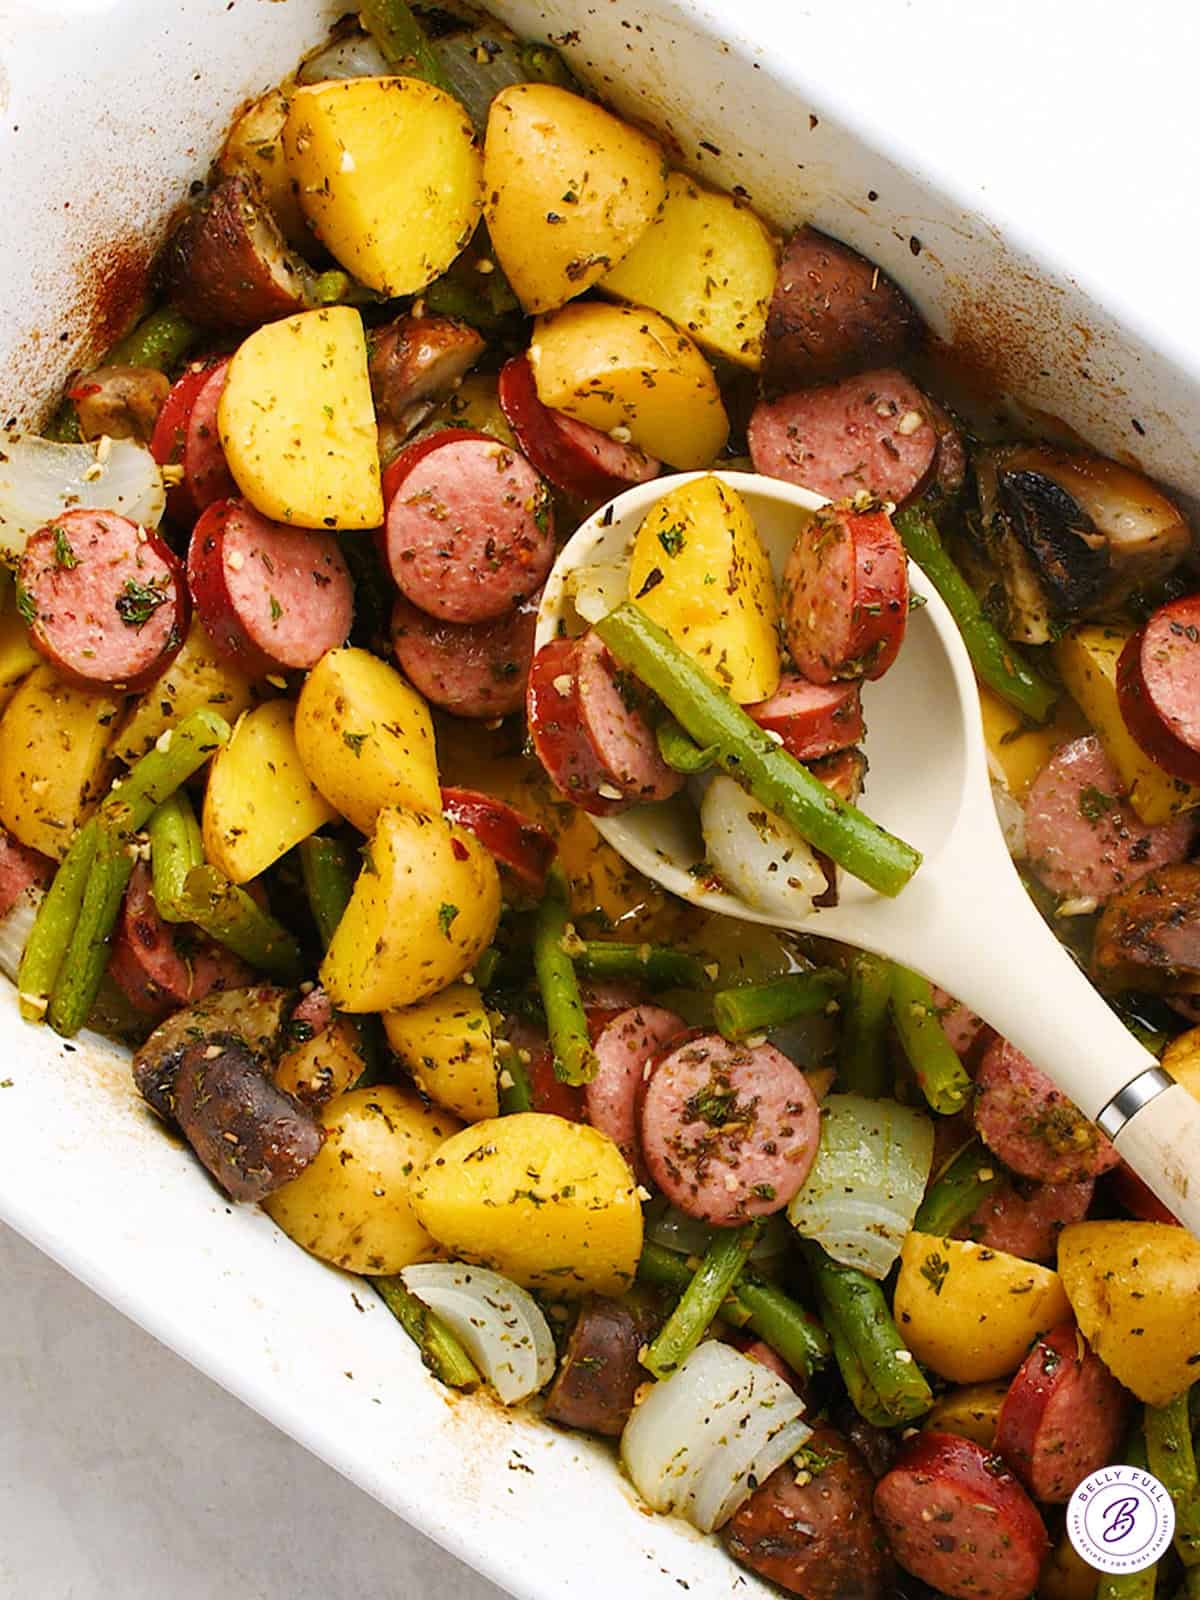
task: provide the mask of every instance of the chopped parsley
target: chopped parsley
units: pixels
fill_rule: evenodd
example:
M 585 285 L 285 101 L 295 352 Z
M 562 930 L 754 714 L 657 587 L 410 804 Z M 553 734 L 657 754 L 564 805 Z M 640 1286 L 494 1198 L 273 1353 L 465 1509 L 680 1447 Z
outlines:
M 60 525 L 53 525 L 54 547 L 54 558 L 56 566 L 65 570 L 71 570 L 79 566 L 79 559 L 70 543 L 65 529 Z
M 950 1269 L 949 1261 L 936 1251 L 928 1255 L 920 1268 L 921 1274 L 929 1283 L 935 1295 L 940 1296 L 946 1278 Z
M 1102 819 L 1104 815 L 1118 804 L 1116 797 L 1105 793 L 1094 786 L 1090 785 L 1081 789 L 1078 799 L 1078 806 L 1081 815 L 1090 822 L 1096 822 Z
M 731 1120 L 736 1110 L 736 1092 L 731 1086 L 711 1082 L 688 1099 L 685 1108 L 688 1119 L 692 1121 L 703 1121 L 713 1127 L 721 1127 Z
M 123 624 L 128 627 L 141 628 L 160 606 L 166 602 L 167 596 L 163 584 L 157 579 L 147 586 L 130 577 L 125 583 L 115 603 L 115 608 Z
M 686 542 L 683 527 L 678 524 L 673 524 L 658 533 L 658 541 L 666 553 L 673 557 L 678 555 L 684 547 Z
M 445 937 L 449 938 L 451 925 L 459 913 L 459 908 L 451 903 L 444 902 L 439 905 L 437 916 L 438 923 L 442 933 Z
M 278 622 L 283 614 L 283 609 L 274 594 L 269 595 L 270 605 L 270 614 L 272 622 Z
M 351 749 L 356 756 L 360 756 L 364 744 L 369 736 L 365 733 L 357 733 L 343 732 L 342 738 L 347 747 Z
M 16 608 L 26 625 L 31 626 L 38 620 L 38 612 L 36 603 L 28 590 L 18 580 L 15 591 Z

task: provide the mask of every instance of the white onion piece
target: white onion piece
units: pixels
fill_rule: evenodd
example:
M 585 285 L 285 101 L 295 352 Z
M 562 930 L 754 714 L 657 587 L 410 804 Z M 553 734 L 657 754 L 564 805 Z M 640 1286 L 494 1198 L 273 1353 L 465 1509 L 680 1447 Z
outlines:
M 763 1417 L 774 1423 L 795 1421 L 804 1407 L 792 1388 L 766 1367 L 726 1345 L 712 1340 L 701 1343 L 671 1377 L 654 1385 L 628 1420 L 621 1438 L 621 1457 L 637 1491 L 652 1509 L 665 1513 L 677 1510 L 692 1518 L 697 1494 L 715 1463 L 720 1465 L 704 1503 L 711 1515 L 724 1503 L 746 1465 L 735 1452 L 744 1432 Z
M 726 886 L 756 910 L 790 918 L 811 914 L 813 897 L 826 890 L 825 876 L 812 850 L 794 829 L 764 808 L 732 778 L 718 774 L 709 784 L 699 810 L 707 857 Z
M 0 923 L 0 974 L 16 984 L 21 957 L 45 893 L 41 888 L 31 886 L 23 891 L 9 912 Z
M 823 1103 L 821 1137 L 817 1158 L 806 1180 L 788 1207 L 788 1218 L 801 1236 L 816 1240 L 834 1260 L 882 1281 L 896 1260 L 923 1196 L 932 1163 L 934 1135 L 931 1119 L 922 1112 L 888 1100 L 846 1094 L 828 1096 Z
M 719 1230 L 713 1228 L 673 1207 L 656 1200 L 645 1211 L 645 1237 L 662 1247 L 684 1255 L 703 1256 Z M 778 1255 L 788 1244 L 789 1237 L 786 1222 L 781 1214 L 768 1219 L 750 1254 L 752 1260 Z
M 566 578 L 566 589 L 579 616 L 590 625 L 598 622 L 625 599 L 628 582 L 628 566 L 608 563 L 600 563 L 574 569 Z
M 992 797 L 997 816 L 1010 856 L 1015 860 L 1023 860 L 1027 853 L 1025 834 L 1025 812 L 1022 806 L 1003 784 L 993 779 L 991 785 Z
M 165 496 L 159 467 L 145 447 L 131 440 L 110 440 L 92 444 L 61 444 L 30 435 L 0 439 L 0 552 L 13 557 L 21 553 L 29 536 L 65 511 L 78 506 L 114 511 L 145 527 L 156 527 L 162 518 Z
M 336 41 L 310 57 L 301 65 L 297 77 L 300 84 L 309 85 L 325 81 L 362 77 L 387 76 L 390 70 L 382 51 L 370 36 L 356 32 Z
M 812 1429 L 799 1415 L 788 1420 L 785 1407 L 764 1407 L 749 1414 L 746 1427 L 726 1448 L 718 1452 L 699 1482 L 687 1515 L 700 1532 L 709 1533 L 723 1526 L 753 1492 L 779 1467 L 801 1450 L 812 1434 Z M 803 1408 L 797 1396 L 796 1406 Z
M 407 1288 L 448 1323 L 505 1406 L 520 1402 L 540 1390 L 554 1374 L 556 1363 L 554 1340 L 545 1317 L 528 1292 L 493 1271 L 457 1263 L 429 1263 L 407 1267 L 400 1274 Z

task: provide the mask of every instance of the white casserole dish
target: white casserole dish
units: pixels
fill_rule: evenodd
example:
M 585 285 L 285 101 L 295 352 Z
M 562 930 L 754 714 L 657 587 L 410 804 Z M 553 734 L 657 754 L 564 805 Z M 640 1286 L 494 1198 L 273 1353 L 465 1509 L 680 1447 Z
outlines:
M 120 1309 L 435 1540 L 522 1597 L 768 1593 L 682 1523 L 645 1516 L 605 1450 L 480 1401 L 448 1396 L 423 1373 L 414 1349 L 373 1296 L 299 1252 L 258 1210 L 228 1205 L 183 1146 L 168 1139 L 134 1094 L 123 1058 L 94 1041 L 72 1046 L 20 1024 L 11 990 L 1 987 L 0 1215 Z M 988 351 L 995 376 L 1030 403 L 1067 420 L 1101 450 L 1128 458 L 1195 497 L 1200 488 L 1196 387 L 1186 371 L 1097 308 L 1073 282 L 1019 254 L 961 198 L 975 202 L 971 172 L 940 192 L 902 171 L 908 143 L 882 155 L 877 128 L 888 102 L 866 86 L 877 65 L 822 82 L 813 46 L 851 28 L 864 40 L 914 8 L 829 0 L 826 17 L 781 19 L 779 0 L 707 7 L 693 0 L 497 1 L 492 8 L 519 29 L 540 36 L 579 32 L 567 55 L 622 108 L 650 118 L 700 174 L 747 189 L 754 204 L 783 225 L 809 217 L 877 259 L 911 291 L 937 331 Z M 0 274 L 0 422 L 34 423 L 68 372 L 97 354 L 131 311 L 169 211 L 203 169 L 238 104 L 280 78 L 346 7 L 331 0 L 33 0 L 8 12 L 0 59 L 0 171 L 4 172 Z M 924 42 L 904 61 L 915 96 L 937 91 L 918 75 Z M 1137 327 L 1151 330 L 1173 296 L 1138 307 Z M 280 1484 L 280 1516 L 304 1516 Z M 943 8 L 927 0 L 923 27 Z M 875 129 L 876 147 L 853 130 Z

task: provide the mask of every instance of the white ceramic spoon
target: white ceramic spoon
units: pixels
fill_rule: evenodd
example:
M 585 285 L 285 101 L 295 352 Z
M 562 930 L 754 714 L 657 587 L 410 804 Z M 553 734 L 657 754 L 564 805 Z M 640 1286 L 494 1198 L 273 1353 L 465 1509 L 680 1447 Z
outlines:
M 760 912 L 736 896 L 700 888 L 688 868 L 704 857 L 696 810 L 687 796 L 595 821 L 599 831 L 632 865 L 682 898 L 731 916 L 828 936 L 901 962 L 934 980 L 991 1023 L 1114 1139 L 1123 1158 L 1192 1231 L 1200 1236 L 1200 1105 L 1131 1035 L 1046 926 L 1014 869 L 994 811 L 975 680 L 964 645 L 948 610 L 919 569 L 910 564 L 911 587 L 926 603 L 912 613 L 898 662 L 884 678 L 863 691 L 870 773 L 864 808 L 876 821 L 923 851 L 924 862 L 907 887 L 891 900 L 841 872 L 839 905 L 797 920 Z M 653 503 L 692 474 L 649 482 L 629 490 L 588 520 L 563 549 L 545 588 L 536 635 L 538 645 L 557 635 L 561 620 L 574 633 L 627 598 L 627 563 L 637 529 Z M 749 473 L 721 473 L 721 477 L 745 498 L 778 577 L 798 530 L 824 500 L 808 491 Z

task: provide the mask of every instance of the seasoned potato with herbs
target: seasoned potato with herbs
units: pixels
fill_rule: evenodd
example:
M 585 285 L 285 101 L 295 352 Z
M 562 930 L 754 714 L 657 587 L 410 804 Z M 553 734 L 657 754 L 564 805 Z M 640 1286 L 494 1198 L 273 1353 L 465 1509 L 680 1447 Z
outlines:
M 1001 1251 L 985 1249 L 973 1242 L 944 1239 L 914 1231 L 908 1235 L 902 1249 L 893 1310 L 900 1334 L 918 1361 L 955 1383 L 980 1383 L 1011 1375 L 1021 1363 L 1035 1337 L 1068 1318 L 1071 1310 L 1058 1273 Z
M 211 762 L 203 807 L 202 832 L 206 859 L 235 883 L 242 884 L 258 876 L 295 845 L 338 816 L 309 780 L 300 760 L 293 732 L 294 706 L 290 700 L 282 699 L 267 702 L 239 718 L 229 741 Z
M 639 529 L 630 562 L 629 595 L 730 697 L 743 704 L 765 699 L 774 693 L 780 678 L 777 599 L 770 562 L 743 499 L 714 475 L 689 482 L 668 493 L 652 508 Z
M 529 82 L 504 89 L 492 101 L 486 130 L 484 165 L 487 223 L 491 242 L 505 274 L 527 313 L 550 311 L 582 293 L 627 255 L 657 215 L 666 194 L 666 170 L 661 149 L 653 140 L 594 103 L 557 86 Z
M 472 835 L 452 824 L 440 814 L 391 808 L 381 811 L 348 907 L 335 931 L 321 968 L 320 979 L 336 1007 L 353 1012 L 384 1011 L 413 1004 L 453 983 L 472 967 L 495 933 L 500 911 L 500 886 L 495 862 Z
M 300 758 L 307 774 L 328 802 L 360 831 L 369 835 L 380 811 L 387 806 L 405 806 L 418 811 L 437 811 L 441 804 L 433 728 L 427 704 L 392 666 L 365 650 L 349 647 L 329 651 L 308 674 L 296 704 L 295 735 Z
M 779 251 L 775 238 L 744 201 L 705 189 L 683 173 L 670 174 L 664 208 L 624 259 L 600 280 L 599 288 L 619 299 L 660 312 L 691 335 L 704 348 L 755 371 L 762 366 L 761 342 L 776 275 Z
M 1008 1382 L 1000 1381 L 953 1388 L 940 1398 L 922 1422 L 922 1429 L 950 1433 L 973 1440 L 989 1450 L 993 1447 L 998 1416 L 1009 1387 Z
M 304 219 L 285 158 L 282 136 L 289 104 L 282 90 L 277 88 L 269 91 L 247 109 L 233 126 L 216 164 L 223 175 L 244 174 L 253 180 L 288 242 L 300 251 L 313 247 L 313 236 Z
M 410 1198 L 416 1171 L 460 1126 L 448 1113 L 427 1107 L 413 1091 L 385 1084 L 344 1093 L 325 1107 L 319 1118 L 326 1138 L 320 1151 L 300 1176 L 275 1191 L 263 1202 L 265 1210 L 285 1233 L 309 1252 L 346 1270 L 370 1275 L 395 1273 L 415 1262 L 430 1259 L 438 1253 L 436 1244 L 413 1211 Z
M 417 293 L 445 271 L 470 240 L 479 219 L 483 196 L 482 159 L 470 120 L 456 98 L 415 77 L 388 76 L 322 82 L 292 91 L 282 138 L 289 172 L 297 187 L 300 206 L 317 236 L 341 265 L 363 283 L 390 298 Z
M 498 1089 L 491 1023 L 477 986 L 456 982 L 432 997 L 411 1006 L 384 1013 L 383 1021 L 390 1045 L 422 1091 L 469 1123 L 498 1115 Z
M 100 695 L 63 683 L 49 666 L 40 666 L 20 683 L 0 718 L 0 823 L 24 845 L 61 860 L 81 822 L 106 789 L 111 773 L 110 738 L 122 704 L 121 696 Z
M 682 470 L 711 466 L 726 442 L 729 425 L 714 374 L 698 348 L 685 334 L 654 312 L 595 302 L 568 307 L 538 321 L 528 355 L 541 402 L 606 432 L 619 428 L 626 430 L 630 441 L 642 451 Z
M 340 306 L 305 312 L 260 327 L 245 340 L 233 356 L 218 411 L 219 432 L 229 468 L 243 495 L 262 515 L 297 527 L 322 529 L 378 527 L 383 517 L 376 423 L 368 373 L 366 345 L 361 315 L 351 307 Z
M 358 1032 L 353 1021 L 343 1016 L 334 1016 L 326 1027 L 314 1036 L 292 1044 L 274 1065 L 272 1076 L 277 1086 L 309 1107 L 323 1105 L 352 1087 L 363 1073 L 364 1062 L 359 1052 Z
M 1032 726 L 1015 710 L 984 685 L 979 685 L 979 696 L 989 769 L 994 777 L 999 777 L 1013 797 L 1023 803 L 1034 780 L 1058 747 L 1089 730 L 1074 704 L 1065 697 L 1060 702 L 1052 721 L 1044 726 Z
M 253 681 L 219 657 L 206 630 L 197 619 L 193 621 L 183 646 L 164 674 L 137 698 L 120 730 L 114 748 L 121 761 L 131 764 L 145 754 L 168 727 L 195 711 L 208 708 L 232 724 L 253 703 L 255 692 Z
M 1095 1221 L 1068 1225 L 1060 1234 L 1058 1252 L 1059 1269 L 1066 1294 L 1084 1336 L 1107 1367 L 1137 1398 L 1153 1406 L 1164 1406 L 1196 1382 L 1196 1363 L 1200 1350 L 1200 1242 L 1182 1227 L 1140 1221 Z
M 633 1175 L 616 1145 L 598 1130 L 550 1114 L 530 1112 L 477 1123 L 449 1140 L 425 1163 L 413 1186 L 413 1207 L 421 1223 L 454 1257 L 491 1267 L 523 1286 L 574 1296 L 587 1293 L 620 1294 L 632 1284 L 641 1249 L 643 1218 Z
M 7 705 L 15 693 L 17 687 L 43 660 L 32 644 L 28 627 L 14 610 L 0 614 L 0 709 Z

